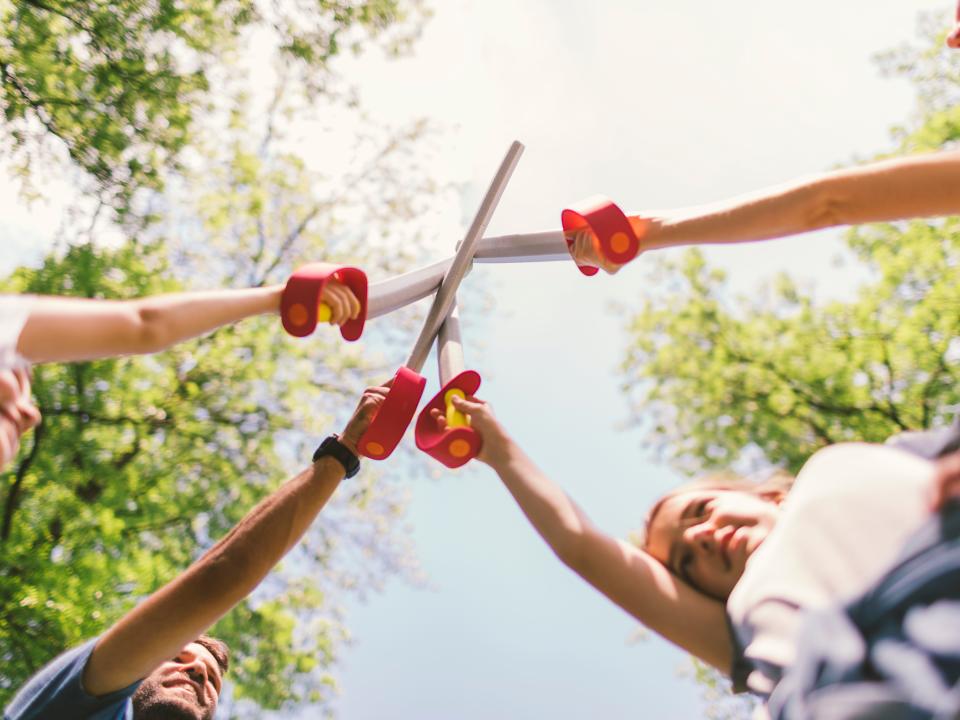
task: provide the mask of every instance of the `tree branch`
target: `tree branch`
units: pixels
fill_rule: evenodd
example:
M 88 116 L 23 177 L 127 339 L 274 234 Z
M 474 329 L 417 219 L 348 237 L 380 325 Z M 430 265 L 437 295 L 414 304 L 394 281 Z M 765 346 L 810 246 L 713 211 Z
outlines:
M 0 528 L 0 543 L 5 543 L 8 539 L 12 530 L 13 516 L 16 509 L 24 480 L 38 453 L 45 426 L 42 417 L 40 423 L 34 428 L 33 443 L 30 451 L 17 468 L 13 482 L 9 488 L 4 506 L 3 522 Z
M 87 412 L 75 407 L 66 408 L 61 407 L 57 408 L 40 408 L 41 414 L 45 416 L 66 416 L 80 420 L 77 426 L 78 431 L 83 423 L 92 422 L 110 425 L 122 425 L 127 424 L 137 427 L 148 426 L 152 428 L 159 428 L 171 424 L 172 419 L 169 415 L 163 418 L 150 417 L 146 418 L 138 418 L 127 416 L 105 416 Z
M 895 373 L 888 345 L 887 338 L 884 337 L 879 341 L 883 356 L 883 361 L 888 373 L 887 386 L 887 399 L 886 404 L 889 409 L 890 417 L 901 430 L 906 430 L 911 429 L 901 419 L 898 410 L 893 402 L 894 388 L 895 383 L 894 378 Z
M 256 284 L 259 286 L 265 284 L 268 277 L 283 261 L 287 252 L 303 233 L 308 225 L 322 210 L 334 207 L 339 203 L 335 199 L 315 203 L 300 222 L 288 233 L 272 262 L 263 270 Z M 400 138 L 395 136 L 371 159 L 363 169 L 342 183 L 340 197 L 345 197 L 377 168 L 380 162 L 400 147 Z
M 13 72 L 9 63 L 0 63 L 0 77 L 4 85 L 12 87 L 22 100 L 28 104 L 36 115 L 39 121 L 49 133 L 65 144 L 71 157 L 79 161 L 80 159 L 76 157 L 71 143 L 57 126 L 53 118 L 49 116 L 42 102 L 32 97 L 29 91 L 20 81 Z
M 30 6 L 37 9 L 45 11 L 63 18 L 79 30 L 88 34 L 95 45 L 100 50 L 99 46 L 95 42 L 95 34 L 92 29 L 88 27 L 79 19 L 68 13 L 63 9 L 52 6 L 40 0 L 18 0 L 21 4 Z
M 928 428 L 931 420 L 931 401 L 943 375 L 952 375 L 949 368 L 946 363 L 945 358 L 949 343 L 948 343 L 939 350 L 937 357 L 937 367 L 931 374 L 930 378 L 924 385 L 921 391 L 921 420 L 923 428 Z
M 157 530 L 162 530 L 181 525 L 186 526 L 191 522 L 191 518 L 179 516 L 178 517 L 168 518 L 164 520 L 140 525 L 126 525 L 121 531 L 121 535 L 128 535 Z

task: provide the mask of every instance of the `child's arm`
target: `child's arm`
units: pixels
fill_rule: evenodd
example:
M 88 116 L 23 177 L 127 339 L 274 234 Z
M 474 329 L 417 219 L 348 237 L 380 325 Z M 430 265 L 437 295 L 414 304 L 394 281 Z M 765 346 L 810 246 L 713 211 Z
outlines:
M 747 242 L 788 236 L 834 226 L 960 214 L 960 151 L 949 151 L 889 160 L 806 178 L 712 205 L 678 210 L 644 213 L 630 218 L 638 227 L 641 219 L 650 224 L 642 231 L 641 250 L 694 244 Z M 621 267 L 600 263 L 591 236 L 581 233 L 575 241 L 574 256 L 581 264 L 599 265 L 609 272 L 615 272 Z
M 543 474 L 503 430 L 485 403 L 454 398 L 457 409 L 469 416 L 473 427 L 483 437 L 483 446 L 478 458 L 493 468 L 536 530 L 564 563 L 611 600 L 652 630 L 726 673 L 730 672 L 733 653 L 722 604 L 698 592 L 680 580 L 655 559 L 635 546 L 610 536 L 595 527 L 583 512 L 559 487 Z
M 76 361 L 121 355 L 152 353 L 254 315 L 279 312 L 283 284 L 271 287 L 168 294 L 133 300 L 105 300 L 36 296 L 18 342 L 17 351 L 31 362 Z M 360 305 L 353 293 L 339 282 L 331 281 L 324 289 L 323 300 L 332 308 L 331 324 L 340 324 L 360 313 Z

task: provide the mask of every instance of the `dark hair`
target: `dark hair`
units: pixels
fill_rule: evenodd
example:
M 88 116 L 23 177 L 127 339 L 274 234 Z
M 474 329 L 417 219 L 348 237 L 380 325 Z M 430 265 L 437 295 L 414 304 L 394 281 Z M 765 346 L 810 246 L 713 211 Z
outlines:
M 200 636 L 194 641 L 208 650 L 218 663 L 222 676 L 227 673 L 229 666 L 229 660 L 230 650 L 226 643 L 214 637 L 205 634 Z

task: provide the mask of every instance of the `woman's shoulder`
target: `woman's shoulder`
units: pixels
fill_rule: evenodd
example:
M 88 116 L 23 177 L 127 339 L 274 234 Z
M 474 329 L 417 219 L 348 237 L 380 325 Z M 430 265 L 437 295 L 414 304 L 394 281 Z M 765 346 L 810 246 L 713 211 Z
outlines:
M 901 479 L 911 484 L 923 481 L 932 470 L 932 463 L 928 460 L 898 447 L 883 444 L 859 442 L 846 442 L 829 445 L 815 452 L 802 467 L 790 495 L 791 501 L 809 495 L 818 495 L 822 492 L 833 494 L 863 483 L 869 483 L 874 487 L 885 479 Z
M 836 581 L 837 577 L 857 574 L 851 567 L 863 564 L 861 554 L 869 554 L 885 543 L 873 536 L 887 528 L 889 535 L 900 536 L 921 522 L 927 511 L 925 498 L 933 469 L 932 462 L 899 449 L 879 444 L 853 442 L 833 444 L 816 452 L 802 468 L 782 507 L 775 526 L 747 564 L 744 574 L 730 597 L 749 606 L 762 597 L 797 597 L 799 606 L 823 596 L 826 590 L 847 581 Z
M 862 459 L 877 456 L 891 456 L 892 454 L 914 456 L 910 453 L 906 453 L 900 448 L 886 444 L 853 441 L 849 442 L 841 442 L 828 445 L 814 452 L 803 466 L 802 472 L 812 463 L 835 462 L 847 462 L 851 461 L 858 462 Z

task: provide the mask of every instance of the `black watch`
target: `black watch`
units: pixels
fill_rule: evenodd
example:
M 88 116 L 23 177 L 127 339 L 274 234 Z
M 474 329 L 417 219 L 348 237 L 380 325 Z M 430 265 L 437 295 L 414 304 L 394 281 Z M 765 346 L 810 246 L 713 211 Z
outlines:
M 315 462 L 321 458 L 327 456 L 334 458 L 342 465 L 346 473 L 345 478 L 353 478 L 360 471 L 360 462 L 357 456 L 350 450 L 341 443 L 336 435 L 331 435 L 325 438 L 313 455 L 312 461 Z

